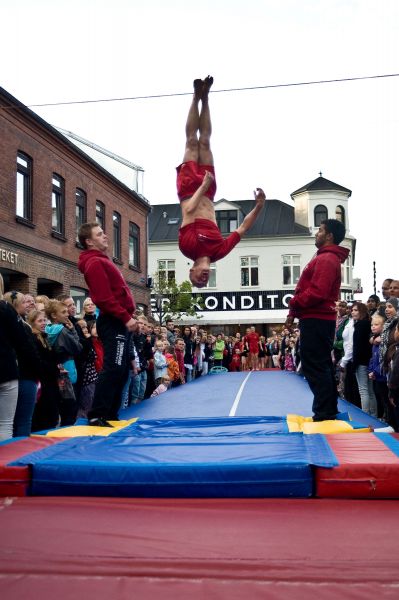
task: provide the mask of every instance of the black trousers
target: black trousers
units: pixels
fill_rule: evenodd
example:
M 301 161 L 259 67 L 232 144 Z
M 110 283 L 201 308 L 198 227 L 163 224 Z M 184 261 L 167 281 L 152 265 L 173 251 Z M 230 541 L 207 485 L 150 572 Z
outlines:
M 300 350 L 302 371 L 314 396 L 313 404 L 314 420 L 321 420 L 335 419 L 338 412 L 337 389 L 335 377 L 335 371 L 332 360 L 331 354 L 333 347 L 335 328 L 335 321 L 310 318 L 300 320 Z
M 90 419 L 102 417 L 107 420 L 113 420 L 117 418 L 122 398 L 122 391 L 128 377 L 128 352 L 129 334 L 124 324 L 120 321 L 112 316 L 100 314 L 97 320 L 97 330 L 99 338 L 103 345 L 104 349 L 104 359 L 103 368 L 98 377 L 96 385 L 92 408 L 89 412 L 88 417 Z

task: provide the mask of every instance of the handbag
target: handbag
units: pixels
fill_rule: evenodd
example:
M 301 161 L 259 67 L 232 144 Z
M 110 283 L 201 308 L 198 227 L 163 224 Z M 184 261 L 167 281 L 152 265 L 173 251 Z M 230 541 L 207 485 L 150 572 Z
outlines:
M 58 387 L 60 395 L 62 399 L 70 399 L 75 400 L 75 395 L 72 383 L 67 373 L 60 373 L 58 380 Z

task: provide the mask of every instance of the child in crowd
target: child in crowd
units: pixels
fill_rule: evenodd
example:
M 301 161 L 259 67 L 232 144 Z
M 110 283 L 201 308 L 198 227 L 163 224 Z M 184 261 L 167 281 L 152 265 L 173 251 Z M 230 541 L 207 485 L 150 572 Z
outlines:
M 154 375 L 155 387 L 159 386 L 163 377 L 167 376 L 167 363 L 166 358 L 164 354 L 164 340 L 158 340 L 155 342 L 154 363 Z
M 78 400 L 78 409 L 77 418 L 87 418 L 93 403 L 94 394 L 95 390 L 95 386 L 98 376 L 95 364 L 96 358 L 96 354 L 92 342 L 92 338 L 85 320 L 82 319 L 78 321 L 84 339 L 83 344 L 84 348 L 80 362 L 80 388 Z
M 380 361 L 380 352 L 381 334 L 384 326 L 385 318 L 376 311 L 371 320 L 371 329 L 372 335 L 370 339 L 372 346 L 372 354 L 368 368 L 368 377 L 372 380 L 375 395 L 377 399 L 378 417 L 384 419 L 389 425 L 394 426 L 394 420 L 393 409 L 389 401 L 388 395 L 387 378 L 383 371 Z
M 167 363 L 167 372 L 171 383 L 176 382 L 180 380 L 180 375 L 179 366 L 177 362 L 174 347 L 168 346 L 165 350 L 165 356 Z
M 232 372 L 237 372 L 241 370 L 241 355 L 240 348 L 236 347 L 232 356 L 229 366 L 229 371 Z
M 68 316 L 68 309 L 63 302 L 55 300 L 50 300 L 46 307 L 46 314 L 51 323 L 45 326 L 45 331 L 48 336 L 48 341 L 52 349 L 56 354 L 58 358 L 58 362 L 63 364 L 63 368 L 67 371 L 67 377 L 71 385 L 77 384 L 77 373 L 75 359 L 82 351 L 82 347 L 77 332 Z M 75 395 L 72 387 L 68 385 L 69 395 L 64 396 L 60 407 L 61 423 L 62 426 L 71 425 L 75 422 L 77 411 L 77 405 Z
M 103 368 L 104 356 L 104 349 L 102 343 L 99 338 L 97 332 L 97 328 L 95 320 L 88 322 L 87 326 L 89 332 L 91 336 L 91 340 L 96 357 L 95 360 L 95 367 L 98 374 Z
M 159 395 L 167 391 L 169 387 L 170 383 L 170 381 L 169 376 L 164 376 L 162 377 L 161 378 L 160 383 L 156 388 L 151 395 L 151 397 L 154 397 Z
M 291 371 L 291 372 L 296 370 L 295 363 L 295 343 L 294 341 L 290 339 L 288 343 L 288 347 L 286 347 L 285 352 L 284 366 L 286 371 Z

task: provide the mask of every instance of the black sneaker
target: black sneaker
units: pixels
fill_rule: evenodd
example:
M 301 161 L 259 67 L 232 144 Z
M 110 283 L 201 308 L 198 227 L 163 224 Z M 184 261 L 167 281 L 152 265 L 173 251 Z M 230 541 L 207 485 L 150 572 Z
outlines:
M 94 418 L 89 420 L 89 426 L 104 427 L 112 428 L 114 426 L 104 419 L 105 418 L 100 417 L 98 418 Z

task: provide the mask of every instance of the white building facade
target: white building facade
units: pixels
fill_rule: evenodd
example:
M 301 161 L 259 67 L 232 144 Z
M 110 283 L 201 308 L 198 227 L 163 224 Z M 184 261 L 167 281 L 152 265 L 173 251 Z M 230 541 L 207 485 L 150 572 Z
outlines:
M 341 298 L 352 298 L 354 292 L 352 274 L 354 262 L 355 240 L 350 234 L 348 218 L 348 201 L 351 195 L 351 191 L 320 176 L 291 195 L 294 207 L 278 200 L 267 200 L 265 209 L 253 228 L 240 242 L 227 257 L 213 265 L 208 287 L 200 289 L 193 288 L 193 295 L 202 297 L 197 311 L 201 319 L 187 318 L 186 323 L 195 322 L 214 332 L 221 330 L 227 333 L 245 330 L 246 326 L 254 324 L 258 330 L 266 335 L 278 324 L 284 323 L 288 309 L 288 304 L 303 269 L 316 252 L 315 235 L 321 221 L 327 218 L 337 218 L 345 223 L 347 234 L 341 245 L 349 249 L 350 254 L 342 269 Z M 179 252 L 177 240 L 181 217 L 179 204 L 169 205 L 154 206 L 149 219 L 149 275 L 154 276 L 157 271 L 165 271 L 166 277 L 175 278 L 178 283 L 188 279 L 188 271 L 192 263 Z M 238 226 L 254 205 L 254 200 L 228 201 L 223 199 L 215 203 L 217 222 L 223 234 L 227 234 Z

